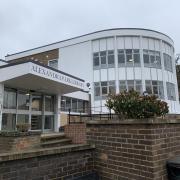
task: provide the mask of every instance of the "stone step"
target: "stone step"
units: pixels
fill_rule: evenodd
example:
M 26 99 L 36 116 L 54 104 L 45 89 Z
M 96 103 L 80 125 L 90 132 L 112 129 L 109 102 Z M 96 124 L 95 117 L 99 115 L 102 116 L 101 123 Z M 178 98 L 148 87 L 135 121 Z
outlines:
M 54 140 L 58 140 L 66 138 L 65 137 L 64 133 L 54 133 L 50 134 L 45 134 L 41 135 L 41 142 L 46 142 Z
M 62 139 L 54 140 L 49 141 L 41 142 L 41 147 L 47 148 L 48 147 L 57 147 L 71 144 L 72 143 L 71 139 L 65 138 Z

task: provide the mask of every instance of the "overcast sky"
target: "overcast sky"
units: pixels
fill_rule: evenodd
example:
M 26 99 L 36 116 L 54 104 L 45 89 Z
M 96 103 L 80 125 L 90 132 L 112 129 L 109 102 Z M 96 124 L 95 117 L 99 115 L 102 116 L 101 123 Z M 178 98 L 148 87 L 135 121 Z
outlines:
M 0 58 L 4 59 L 5 55 L 40 46 L 62 40 L 76 36 L 81 35 L 99 30 L 113 28 L 136 27 L 143 28 L 147 28 L 163 32 L 174 39 L 176 52 L 180 52 L 180 0 L 0 0 Z

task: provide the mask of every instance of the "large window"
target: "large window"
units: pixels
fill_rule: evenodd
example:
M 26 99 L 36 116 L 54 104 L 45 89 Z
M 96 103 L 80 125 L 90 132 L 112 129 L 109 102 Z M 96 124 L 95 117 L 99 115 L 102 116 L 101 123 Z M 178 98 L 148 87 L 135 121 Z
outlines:
M 119 83 L 119 88 L 120 92 L 127 90 L 127 91 L 132 90 L 134 90 L 140 93 L 142 93 L 142 84 L 141 80 L 126 80 L 128 81 L 124 80 L 120 80 Z
M 68 112 L 70 108 L 71 113 L 72 112 L 79 112 L 86 113 L 87 111 L 88 103 L 87 101 L 74 98 L 63 96 L 61 98 L 61 110 L 64 111 Z
M 164 60 L 164 64 L 165 70 L 173 72 L 172 60 L 171 56 L 165 53 L 163 53 Z
M 158 51 L 147 50 L 143 50 L 143 53 L 144 65 L 146 67 L 160 68 L 159 69 L 161 68 L 161 61 L 160 52 Z
M 30 97 L 29 93 L 23 92 L 18 92 L 18 109 L 21 110 L 29 110 L 30 102 Z
M 114 50 L 109 50 L 105 51 L 102 51 L 93 53 L 93 63 L 94 69 L 105 68 L 110 68 L 115 66 L 114 54 Z
M 17 95 L 15 90 L 5 88 L 4 93 L 4 99 L 3 103 L 4 101 L 3 105 L 4 109 L 16 109 L 16 105 L 17 99 L 16 95 Z
M 108 94 L 115 94 L 116 92 L 116 90 L 115 81 L 103 81 L 101 82 L 95 82 L 94 85 L 94 94 L 96 101 L 97 99 L 106 98 Z
M 22 124 L 29 123 L 29 115 L 23 114 L 18 114 L 17 117 L 17 124 Z
M 52 112 L 54 111 L 54 98 L 55 97 L 46 95 L 45 98 L 45 111 Z
M 125 67 L 123 66 L 134 67 L 132 66 L 139 67 L 141 65 L 140 60 L 140 53 L 139 49 L 119 49 L 118 52 L 118 61 L 119 67 Z
M 16 122 L 16 114 L 4 113 L 3 112 L 2 119 L 2 130 L 15 130 Z
M 40 95 L 32 95 L 32 108 L 31 106 L 32 110 L 33 111 L 41 111 L 42 109 L 42 96 Z
M 159 98 L 164 99 L 164 92 L 163 83 L 162 81 L 158 81 L 152 80 L 154 81 L 148 80 L 145 81 L 146 89 L 147 93 L 150 94 L 154 94 L 158 96 Z
M 166 81 L 167 91 L 168 100 L 172 100 L 175 101 L 176 99 L 175 89 L 175 85 L 173 83 L 167 82 Z

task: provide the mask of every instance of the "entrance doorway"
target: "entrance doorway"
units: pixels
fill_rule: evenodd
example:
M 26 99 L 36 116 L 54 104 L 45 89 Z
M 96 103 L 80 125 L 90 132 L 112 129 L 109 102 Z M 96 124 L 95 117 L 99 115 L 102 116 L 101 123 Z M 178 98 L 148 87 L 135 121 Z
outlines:
M 2 130 L 15 130 L 17 124 L 21 124 L 28 123 L 30 124 L 30 130 L 35 131 L 54 131 L 55 109 L 55 97 L 52 95 L 48 95 L 36 92 L 29 92 L 18 90 L 8 88 L 4 88 L 4 96 L 2 124 Z

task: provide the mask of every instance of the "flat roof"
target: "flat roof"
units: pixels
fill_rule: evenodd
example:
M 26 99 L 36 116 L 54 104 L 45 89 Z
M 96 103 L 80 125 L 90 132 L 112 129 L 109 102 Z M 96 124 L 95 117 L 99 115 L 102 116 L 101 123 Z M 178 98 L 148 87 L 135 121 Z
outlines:
M 169 36 L 165 34 L 158 31 L 149 29 L 141 28 L 114 28 L 110 29 L 106 29 L 98 31 L 97 31 L 90 33 L 85 34 L 80 36 L 78 36 L 71 38 L 65 40 L 59 41 L 45 45 L 34 48 L 19 52 L 11 54 L 6 55 L 5 57 L 9 57 L 10 56 L 15 55 L 26 52 L 33 50 L 34 50 L 45 47 L 53 45 L 64 42 L 75 39 L 83 37 L 94 34 L 107 31 L 116 30 L 142 30 L 149 31 L 153 32 L 158 33 L 167 37 L 173 41 L 174 42 L 172 38 Z

